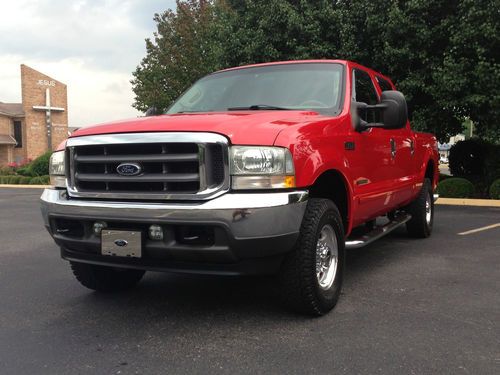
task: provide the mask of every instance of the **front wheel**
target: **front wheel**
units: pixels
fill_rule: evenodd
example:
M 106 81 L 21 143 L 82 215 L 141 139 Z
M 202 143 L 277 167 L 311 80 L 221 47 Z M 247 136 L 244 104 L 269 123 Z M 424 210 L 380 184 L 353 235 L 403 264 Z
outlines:
M 327 199 L 314 198 L 309 200 L 302 223 L 299 237 L 294 249 L 285 260 L 280 273 L 280 285 L 282 298 L 287 305 L 293 309 L 300 312 L 313 315 L 322 315 L 330 311 L 336 304 L 339 298 L 343 279 L 345 259 L 344 251 L 345 247 L 344 233 L 341 216 L 337 208 L 333 202 Z
M 71 268 L 76 279 L 84 286 L 90 289 L 101 292 L 116 292 L 130 289 L 137 285 L 144 275 L 145 271 L 139 270 L 118 268 L 75 262 L 70 262 Z

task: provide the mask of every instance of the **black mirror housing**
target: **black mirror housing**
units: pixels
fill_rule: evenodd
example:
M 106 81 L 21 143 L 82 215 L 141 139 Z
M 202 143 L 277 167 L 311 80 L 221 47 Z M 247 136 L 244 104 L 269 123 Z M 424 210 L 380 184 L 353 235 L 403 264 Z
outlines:
M 408 113 L 406 100 L 404 96 L 401 92 L 393 90 L 394 91 L 386 91 L 382 92 L 380 105 L 386 107 L 382 109 L 382 114 L 381 118 L 384 128 L 391 129 L 400 129 L 405 127 L 408 120 Z
M 404 96 L 401 92 L 394 90 L 382 92 L 380 103 L 375 105 L 367 105 L 366 103 L 358 102 L 353 102 L 353 123 L 356 131 L 361 132 L 373 127 L 388 129 L 400 129 L 405 127 L 408 120 L 408 115 L 407 104 Z M 379 113 L 381 123 L 370 123 L 366 121 L 368 111 L 374 111 Z

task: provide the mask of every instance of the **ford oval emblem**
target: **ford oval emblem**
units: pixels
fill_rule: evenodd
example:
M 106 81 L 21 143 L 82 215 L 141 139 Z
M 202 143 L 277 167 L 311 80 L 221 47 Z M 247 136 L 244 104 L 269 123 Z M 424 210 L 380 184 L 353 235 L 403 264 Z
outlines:
M 122 239 L 118 239 L 114 241 L 114 243 L 115 245 L 120 247 L 124 247 L 128 245 L 128 241 Z
M 136 163 L 123 163 L 119 165 L 118 165 L 116 169 L 116 170 L 120 175 L 125 176 L 134 176 L 139 175 L 142 171 L 142 167 L 140 164 Z

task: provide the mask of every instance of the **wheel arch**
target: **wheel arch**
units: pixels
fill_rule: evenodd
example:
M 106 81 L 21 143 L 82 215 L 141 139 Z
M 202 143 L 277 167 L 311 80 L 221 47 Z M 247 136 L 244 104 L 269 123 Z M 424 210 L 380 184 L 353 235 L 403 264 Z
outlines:
M 350 199 L 351 195 L 348 183 L 344 175 L 339 171 L 334 169 L 330 169 L 323 172 L 316 178 L 314 182 L 309 188 L 309 198 L 324 198 L 332 200 L 336 205 L 341 215 L 345 233 L 348 234 L 351 229 L 351 201 Z

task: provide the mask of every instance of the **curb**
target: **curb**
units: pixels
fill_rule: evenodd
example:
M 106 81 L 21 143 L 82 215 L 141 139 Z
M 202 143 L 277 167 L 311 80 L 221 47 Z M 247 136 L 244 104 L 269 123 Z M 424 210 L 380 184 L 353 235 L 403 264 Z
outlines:
M 50 187 L 50 185 L 30 185 L 12 184 L 0 184 L 0 188 L 20 188 L 22 189 L 31 188 L 35 189 L 46 188 Z
M 488 199 L 475 199 L 453 198 L 440 198 L 434 203 L 440 205 L 449 205 L 468 206 L 491 207 L 500 207 L 500 200 Z

